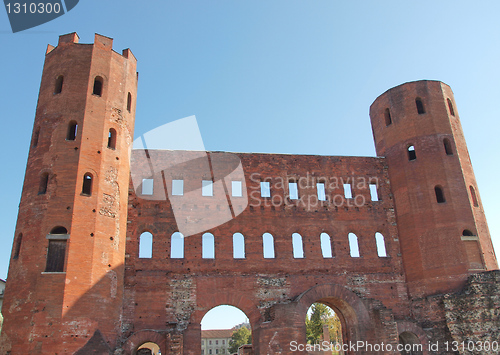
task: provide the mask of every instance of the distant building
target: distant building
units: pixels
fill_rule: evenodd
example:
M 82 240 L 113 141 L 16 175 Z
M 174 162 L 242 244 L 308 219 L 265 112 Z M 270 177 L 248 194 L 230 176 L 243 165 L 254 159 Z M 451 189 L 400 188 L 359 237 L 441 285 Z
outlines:
M 0 279 L 0 329 L 1 331 L 3 321 L 2 308 L 4 293 L 6 280 Z
M 234 329 L 221 329 L 219 330 L 202 330 L 201 339 L 201 355 L 208 355 L 229 354 L 228 347 L 229 349 L 229 342 L 233 333 Z

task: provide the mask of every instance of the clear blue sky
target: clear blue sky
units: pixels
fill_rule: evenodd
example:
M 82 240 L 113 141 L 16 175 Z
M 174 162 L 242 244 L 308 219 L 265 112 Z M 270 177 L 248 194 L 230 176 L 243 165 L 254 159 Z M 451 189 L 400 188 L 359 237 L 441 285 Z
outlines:
M 2 78 L 0 88 L 1 111 L 0 128 L 3 138 L 0 142 L 2 169 L 0 176 L 1 195 L 0 278 L 6 277 L 36 105 L 45 50 L 48 43 L 56 45 L 60 34 L 78 31 L 81 43 L 91 43 L 95 32 L 114 38 L 114 49 L 118 52 L 129 46 L 138 59 L 139 83 L 136 117 L 136 137 L 167 122 L 196 114 L 205 146 L 209 150 L 306 154 L 374 156 L 375 152 L 368 112 L 370 104 L 387 89 L 405 82 L 423 79 L 442 80 L 453 89 L 493 240 L 500 254 L 500 200 L 498 152 L 500 77 L 500 1 L 363 1 L 227 0 L 143 1 L 114 0 L 98 1 L 82 0 L 71 12 L 55 20 L 27 31 L 12 35 L 5 10 L 0 10 L 0 33 Z

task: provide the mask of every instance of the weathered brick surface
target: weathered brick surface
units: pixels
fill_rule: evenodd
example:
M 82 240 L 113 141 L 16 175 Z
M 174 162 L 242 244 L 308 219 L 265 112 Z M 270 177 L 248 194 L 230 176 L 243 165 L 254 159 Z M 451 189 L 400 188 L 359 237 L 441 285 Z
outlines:
M 112 51 L 112 39 L 97 35 L 94 44 L 78 44 L 76 34 L 61 36 L 58 47 L 49 46 L 40 91 L 32 141 L 39 140 L 30 149 L 4 303 L 5 322 L 0 341 L 0 354 L 83 353 L 135 354 L 144 342 L 155 342 L 164 354 L 200 354 L 201 344 L 200 322 L 207 311 L 219 305 L 233 305 L 245 312 L 252 326 L 253 354 L 291 354 L 290 342 L 305 343 L 305 316 L 312 302 L 323 302 L 336 310 L 341 321 L 344 341 L 397 346 L 400 339 L 425 345 L 421 353 L 452 354 L 448 349 L 430 349 L 426 345 L 464 339 L 492 339 L 498 336 L 498 273 L 474 273 L 498 268 L 451 90 L 444 83 L 428 81 L 403 84 L 384 93 L 372 105 L 370 111 L 378 157 L 349 157 L 149 150 L 129 150 L 132 140 L 137 79 L 135 58 L 128 49 L 121 55 Z M 64 226 L 69 233 L 64 272 L 44 273 L 48 246 L 47 235 L 54 226 Z M 140 236 L 144 231 L 153 234 L 152 258 L 139 258 Z M 184 231 L 184 258 L 171 258 L 173 232 Z M 202 258 L 202 239 L 205 232 L 214 234 L 215 259 Z M 244 235 L 245 258 L 233 259 L 233 234 Z M 263 258 L 263 233 L 273 235 L 275 258 Z M 330 235 L 333 258 L 322 257 L 320 233 Z M 300 233 L 305 257 L 293 257 L 292 233 Z M 93 174 L 92 196 L 81 195 L 84 173 Z M 356 233 L 361 257 L 351 257 L 348 233 Z M 377 232 L 383 235 L 388 257 L 378 257 L 375 236 Z M 101 76 L 105 85 L 101 96 L 92 95 L 94 77 Z M 201 196 L 202 180 L 214 180 L 213 196 Z M 65 140 L 70 120 L 79 124 L 76 140 Z M 184 181 L 184 195 L 172 196 L 172 179 Z M 49 182 L 46 194 L 38 194 L 40 175 L 49 172 Z M 231 196 L 232 180 L 242 181 L 243 197 Z M 107 147 L 109 128 L 116 129 L 118 139 L 114 150 Z M 299 200 L 290 199 L 287 182 L 298 182 Z M 143 179 L 153 179 L 153 195 L 142 194 Z M 316 187 L 317 182 L 325 183 L 326 201 L 318 201 Z M 445 191 L 446 203 L 437 203 L 434 188 L 437 184 Z M 54 82 L 59 75 L 64 75 L 63 92 L 54 95 Z M 271 197 L 260 197 L 260 182 L 270 182 Z M 417 160 L 408 161 L 407 146 L 415 145 Z M 369 183 L 377 185 L 378 201 L 371 201 Z M 418 115 L 414 102 L 419 96 L 426 112 Z M 344 183 L 352 184 L 352 198 L 344 198 Z M 359 349 L 356 353 L 379 354 L 392 351 Z M 443 138 L 449 139 L 453 155 L 444 152 Z M 134 98 L 131 113 L 127 109 L 127 92 Z M 473 185 L 478 203 L 473 202 L 469 187 Z M 390 110 L 392 123 L 387 125 L 385 111 Z M 22 233 L 19 256 L 15 249 Z M 447 100 L 454 105 L 453 116 Z M 469 276 L 474 275 L 460 294 Z M 473 310 L 465 305 L 473 300 Z M 465 229 L 474 234 L 462 236 Z

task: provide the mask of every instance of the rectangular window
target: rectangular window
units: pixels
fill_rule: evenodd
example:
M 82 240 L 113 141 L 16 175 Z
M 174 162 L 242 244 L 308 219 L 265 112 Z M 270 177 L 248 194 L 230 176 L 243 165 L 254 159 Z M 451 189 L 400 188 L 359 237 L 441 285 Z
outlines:
M 153 195 L 153 184 L 154 180 L 152 179 L 143 179 L 142 182 L 142 195 Z
M 317 188 L 318 200 L 323 201 L 327 200 L 326 199 L 325 188 L 325 184 L 323 183 L 317 183 Z
M 213 196 L 213 182 L 210 180 L 202 180 L 202 196 Z
M 216 339 L 215 344 L 218 345 L 218 340 L 217 341 Z
M 66 248 L 66 240 L 49 240 L 48 250 L 47 255 L 47 260 L 45 272 L 64 272 L 64 267 Z
M 371 201 L 379 201 L 378 195 L 377 186 L 376 184 L 370 184 L 369 187 L 370 187 Z
M 265 181 L 260 183 L 261 191 L 261 197 L 271 197 L 270 184 L 270 182 L 267 182 Z
M 352 198 L 352 192 L 351 185 L 349 184 L 343 184 L 344 190 L 344 197 L 349 199 Z
M 232 196 L 235 197 L 242 197 L 242 181 L 232 181 Z
M 175 196 L 182 196 L 184 193 L 183 185 L 183 180 L 172 180 L 172 195 Z
M 290 199 L 298 199 L 298 187 L 296 182 L 289 182 L 289 191 Z

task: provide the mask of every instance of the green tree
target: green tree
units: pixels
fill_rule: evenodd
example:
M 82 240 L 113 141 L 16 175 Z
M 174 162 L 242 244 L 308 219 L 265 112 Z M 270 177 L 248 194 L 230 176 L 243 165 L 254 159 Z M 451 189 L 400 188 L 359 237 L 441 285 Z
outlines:
M 340 320 L 334 311 L 329 307 L 321 303 L 313 303 L 311 311 L 306 318 L 306 335 L 308 343 L 316 343 L 323 340 L 323 325 L 328 325 L 330 338 L 330 342 L 341 342 L 341 325 Z
M 244 326 L 240 328 L 233 332 L 231 339 L 229 343 L 229 351 L 232 355 L 232 353 L 237 353 L 238 349 L 241 345 L 250 344 L 252 343 L 251 332 L 247 327 Z

